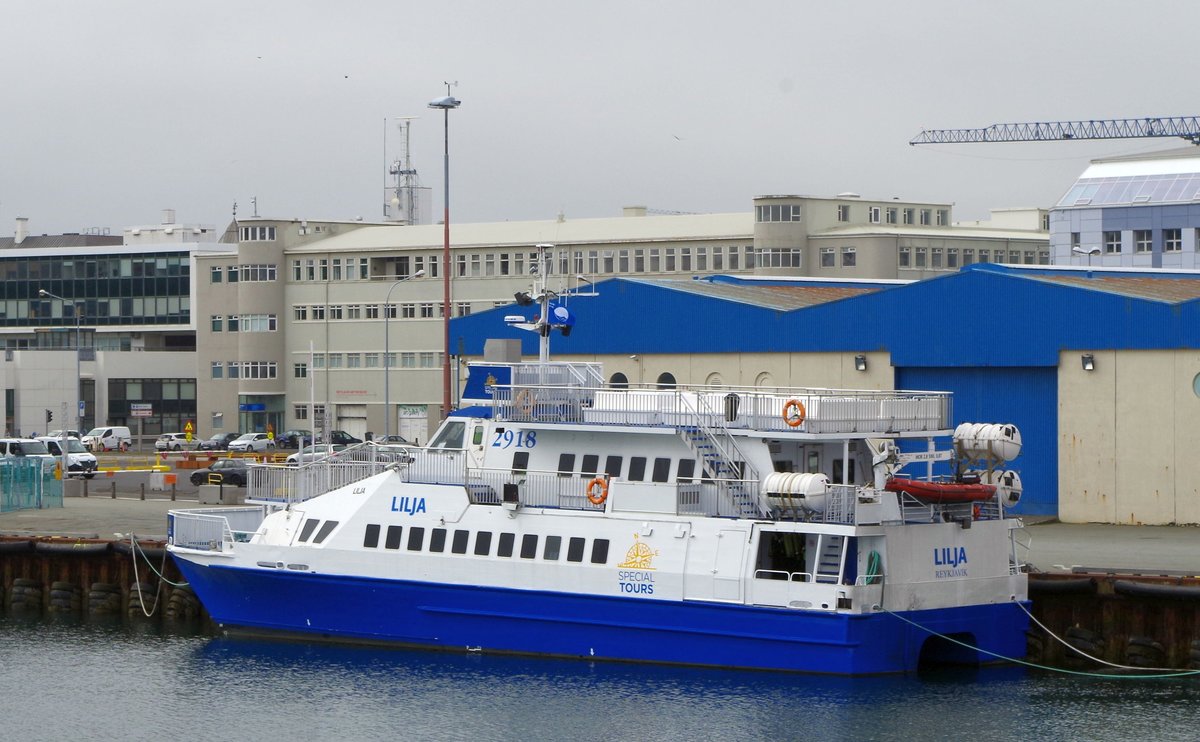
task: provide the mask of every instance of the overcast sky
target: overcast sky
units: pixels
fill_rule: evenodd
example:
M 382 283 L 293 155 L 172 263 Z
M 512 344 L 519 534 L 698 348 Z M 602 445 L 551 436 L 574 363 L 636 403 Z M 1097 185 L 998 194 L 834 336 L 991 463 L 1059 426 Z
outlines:
M 680 212 L 746 212 L 757 194 L 860 195 L 954 202 L 956 219 L 984 218 L 990 207 L 1051 206 L 1093 157 L 1179 147 L 1180 140 L 908 146 L 922 128 L 981 127 L 991 123 L 1200 114 L 1191 36 L 1200 24 L 1200 2 L 1071 1 L 767 2 L 545 1 L 468 2 L 209 0 L 202 2 L 4 0 L 0 85 L 4 98 L 0 144 L 0 235 L 12 236 L 15 216 L 28 217 L 33 234 L 158 223 L 162 208 L 176 208 L 178 222 L 226 226 L 233 209 L 278 218 L 381 218 L 386 180 L 385 118 L 413 115 L 413 159 L 439 218 L 442 204 L 442 114 L 425 108 L 452 80 L 463 107 L 450 113 L 451 222 L 607 217 L 629 204 Z

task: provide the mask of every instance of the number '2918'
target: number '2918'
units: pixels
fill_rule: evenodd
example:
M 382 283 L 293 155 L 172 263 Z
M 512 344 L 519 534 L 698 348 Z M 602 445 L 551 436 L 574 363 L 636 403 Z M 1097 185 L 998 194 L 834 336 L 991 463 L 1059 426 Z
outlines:
M 508 429 L 501 431 L 497 431 L 491 447 L 506 448 L 532 448 L 536 446 L 536 431 L 516 431 Z

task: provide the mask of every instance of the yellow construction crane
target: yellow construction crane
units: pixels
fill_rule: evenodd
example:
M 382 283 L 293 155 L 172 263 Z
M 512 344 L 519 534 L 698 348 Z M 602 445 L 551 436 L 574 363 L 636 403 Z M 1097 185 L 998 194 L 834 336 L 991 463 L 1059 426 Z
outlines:
M 1137 138 L 1179 137 L 1200 146 L 1200 116 L 1152 117 L 1133 119 L 1101 119 L 1097 120 L 995 124 L 983 128 L 967 129 L 931 129 L 922 131 L 910 141 L 909 145 L 954 143 L 1047 141 L 1120 139 Z

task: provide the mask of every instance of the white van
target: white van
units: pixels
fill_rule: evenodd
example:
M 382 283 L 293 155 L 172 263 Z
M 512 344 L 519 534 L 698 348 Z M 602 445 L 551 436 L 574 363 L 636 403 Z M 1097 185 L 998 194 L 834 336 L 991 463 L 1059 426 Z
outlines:
M 94 428 L 85 435 L 82 440 L 83 445 L 93 452 L 98 452 L 118 450 L 125 451 L 129 449 L 132 439 L 130 429 L 126 426 L 109 426 Z
M 0 438 L 0 458 L 36 458 L 42 461 L 43 474 L 52 474 L 58 461 L 49 452 L 46 446 L 43 442 L 34 439 Z
M 66 438 L 66 445 L 69 475 L 80 475 L 89 479 L 94 477 L 98 466 L 98 462 L 95 456 L 86 449 L 78 439 L 72 438 Z M 50 454 L 60 461 L 62 457 L 62 439 L 48 436 L 42 436 L 35 439 L 44 443 Z

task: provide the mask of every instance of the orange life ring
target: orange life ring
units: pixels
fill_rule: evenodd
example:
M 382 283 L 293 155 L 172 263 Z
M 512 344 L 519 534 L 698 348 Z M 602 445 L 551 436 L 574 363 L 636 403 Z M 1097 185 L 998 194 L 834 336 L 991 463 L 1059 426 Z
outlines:
M 806 409 L 801 401 L 793 399 L 786 402 L 783 408 L 783 418 L 786 424 L 790 427 L 798 427 L 803 424 L 806 418 Z M 790 413 L 793 408 L 795 408 L 795 414 Z
M 602 505 L 606 501 L 608 490 L 608 484 L 605 478 L 597 477 L 590 481 L 586 488 L 586 494 L 588 501 L 595 505 Z
M 524 415 L 530 415 L 534 407 L 535 401 L 534 395 L 531 389 L 525 388 L 518 391 L 514 397 L 514 405 L 518 412 Z

